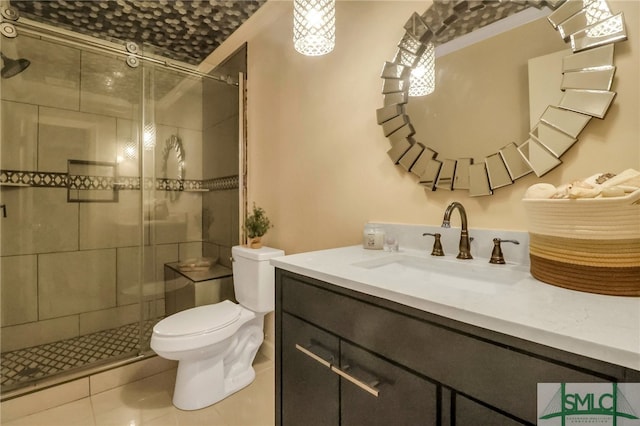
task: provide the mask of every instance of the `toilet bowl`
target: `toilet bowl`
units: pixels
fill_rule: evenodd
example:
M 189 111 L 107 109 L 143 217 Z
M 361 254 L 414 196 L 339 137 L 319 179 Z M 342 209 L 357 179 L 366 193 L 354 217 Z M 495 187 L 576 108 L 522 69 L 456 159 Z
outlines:
M 274 270 L 268 259 L 284 255 L 283 251 L 266 247 L 258 249 L 237 246 L 232 248 L 234 285 L 239 304 L 226 300 L 216 304 L 200 306 L 182 311 L 163 319 L 154 326 L 150 346 L 160 357 L 179 361 L 172 404 L 183 410 L 194 410 L 206 407 L 219 401 L 248 385 L 256 378 L 252 364 L 258 350 L 264 339 L 264 315 L 274 309 Z

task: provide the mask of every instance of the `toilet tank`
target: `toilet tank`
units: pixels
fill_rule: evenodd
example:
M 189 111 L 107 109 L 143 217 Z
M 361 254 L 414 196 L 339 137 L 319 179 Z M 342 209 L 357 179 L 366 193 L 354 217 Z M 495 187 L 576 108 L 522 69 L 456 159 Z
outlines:
M 284 251 L 268 247 L 264 247 L 257 249 L 252 249 L 245 246 L 233 246 L 232 251 L 233 265 L 232 263 L 235 295 L 238 302 L 243 306 L 255 312 L 269 312 L 274 310 L 275 290 L 275 272 L 274 268 L 270 263 L 270 259 L 275 257 L 284 256 Z

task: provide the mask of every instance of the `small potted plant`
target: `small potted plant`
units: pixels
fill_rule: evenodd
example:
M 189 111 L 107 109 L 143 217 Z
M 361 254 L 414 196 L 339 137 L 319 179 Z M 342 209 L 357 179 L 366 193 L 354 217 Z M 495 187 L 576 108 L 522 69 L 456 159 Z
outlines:
M 244 227 L 247 234 L 249 247 L 256 249 L 262 247 L 261 237 L 273 226 L 266 215 L 265 211 L 261 207 L 257 207 L 254 202 L 253 207 L 253 213 L 246 217 Z

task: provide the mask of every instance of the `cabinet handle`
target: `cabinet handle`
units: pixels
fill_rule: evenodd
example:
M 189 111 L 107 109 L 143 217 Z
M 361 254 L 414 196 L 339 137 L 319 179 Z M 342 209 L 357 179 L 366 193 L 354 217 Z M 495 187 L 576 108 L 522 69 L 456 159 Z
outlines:
M 380 391 L 373 386 L 368 384 L 361 380 L 346 372 L 350 367 L 346 365 L 343 370 L 335 366 L 330 362 L 310 350 L 314 346 L 312 345 L 307 348 L 295 343 L 295 348 L 299 351 L 328 368 L 335 373 L 364 390 L 376 397 L 378 397 Z M 379 383 L 379 380 L 374 380 L 373 383 Z
M 330 366 L 331 370 L 347 380 L 352 383 L 374 396 L 377 397 L 379 396 L 379 391 L 376 387 L 371 386 L 359 379 L 338 368 L 335 366 Z
M 331 368 L 331 363 L 320 356 L 314 353 L 308 349 L 303 347 L 299 344 L 295 344 L 295 348 L 316 361 L 328 368 Z

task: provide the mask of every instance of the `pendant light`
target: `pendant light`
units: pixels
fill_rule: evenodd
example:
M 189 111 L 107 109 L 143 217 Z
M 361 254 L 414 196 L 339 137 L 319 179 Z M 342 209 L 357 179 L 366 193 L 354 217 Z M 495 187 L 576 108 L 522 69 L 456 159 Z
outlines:
M 326 54 L 332 51 L 335 45 L 335 0 L 294 0 L 293 38 L 295 50 L 307 56 L 318 56 Z
M 435 49 L 433 43 L 428 43 L 424 51 L 418 60 L 417 64 L 413 68 L 410 74 L 410 81 L 408 95 L 412 97 L 425 96 L 431 94 L 435 89 Z

